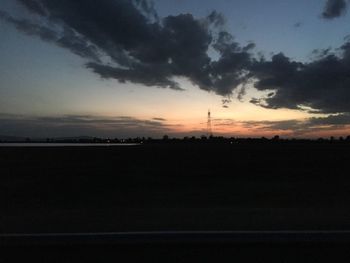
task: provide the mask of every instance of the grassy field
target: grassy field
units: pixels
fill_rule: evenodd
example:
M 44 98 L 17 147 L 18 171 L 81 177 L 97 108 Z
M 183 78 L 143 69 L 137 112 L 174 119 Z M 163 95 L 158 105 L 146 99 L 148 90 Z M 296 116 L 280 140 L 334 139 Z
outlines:
M 13 148 L 0 147 L 0 190 L 1 204 L 0 229 L 1 233 L 47 232 L 116 231 L 159 230 L 327 230 L 350 229 L 350 145 L 326 143 L 296 143 L 284 144 L 280 143 L 248 144 L 154 144 L 125 147 L 113 147 Z

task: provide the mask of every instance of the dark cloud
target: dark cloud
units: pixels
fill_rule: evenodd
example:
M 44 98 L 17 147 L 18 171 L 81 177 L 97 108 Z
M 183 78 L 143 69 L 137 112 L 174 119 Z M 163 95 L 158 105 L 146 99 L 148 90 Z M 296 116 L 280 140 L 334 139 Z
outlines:
M 47 15 L 47 11 L 43 5 L 39 1 L 33 0 L 18 0 L 18 2 L 19 2 L 27 8 L 34 13 L 41 15 Z
M 326 4 L 325 5 L 324 10 L 322 14 L 322 17 L 326 19 L 332 19 L 340 16 L 344 14 L 346 10 L 347 6 L 347 0 L 327 0 Z
M 308 122 L 312 125 L 334 125 L 339 126 L 350 125 L 350 114 L 348 113 L 344 114 L 342 114 L 330 115 L 326 117 L 315 117 L 308 119 Z
M 217 27 L 223 26 L 226 23 L 225 18 L 222 14 L 217 12 L 218 11 L 212 11 L 208 16 L 207 18 L 209 23 L 211 24 L 215 24 L 213 25 Z
M 167 120 L 166 119 L 157 117 L 151 119 L 154 120 L 162 122 Z
M 256 98 L 250 101 L 253 103 L 268 108 L 285 108 L 307 110 L 311 112 L 334 113 L 339 113 L 350 112 L 350 41 L 344 44 L 335 52 L 326 51 L 318 53 L 317 59 L 307 63 L 301 63 L 292 60 L 281 53 L 273 56 L 270 61 L 261 60 L 256 62 L 252 69 L 252 74 L 257 80 L 255 87 L 259 90 L 265 91 L 274 90 L 273 94 L 265 98 Z
M 7 135 L 23 137 L 54 137 L 77 136 L 81 136 L 85 135 L 90 136 L 115 137 L 121 138 L 143 136 L 149 136 L 160 137 L 165 134 L 173 131 L 174 125 L 165 124 L 165 120 L 157 119 L 140 119 L 124 116 L 109 117 L 85 115 L 70 115 L 50 117 L 41 117 L 14 115 L 0 114 L 1 135 Z
M 335 132 L 346 136 L 350 134 L 349 132 L 350 122 L 350 114 L 338 114 L 322 117 L 314 117 L 302 119 L 277 120 L 275 121 L 266 120 L 256 121 L 242 121 L 231 119 L 213 119 L 214 127 L 224 127 L 226 128 L 231 127 L 233 128 L 242 127 L 246 129 L 255 134 L 278 133 L 288 136 L 298 136 L 302 137 L 309 136 L 314 137 L 321 132 L 327 132 L 331 134 Z
M 160 20 L 154 6 L 154 2 L 146 0 L 134 0 L 134 2 L 140 9 L 142 11 L 149 17 L 153 18 L 156 21 Z
M 59 1 L 43 0 L 17 0 L 30 12 L 40 18 L 41 23 L 14 18 L 8 15 L 5 20 L 13 24 L 20 30 L 29 34 L 38 36 L 44 40 L 55 43 L 89 60 L 85 66 L 103 78 L 113 78 L 123 82 L 141 83 L 147 86 L 154 86 L 181 89 L 173 77 L 185 77 L 203 90 L 213 91 L 221 95 L 231 95 L 233 90 L 239 85 L 246 80 L 245 72 L 249 66 L 251 58 L 250 50 L 255 46 L 252 42 L 244 47 L 240 46 L 229 33 L 223 30 L 225 19 L 220 13 L 213 11 L 207 17 L 199 19 L 190 14 L 183 14 L 159 18 L 151 1 L 143 0 L 102 0 L 97 2 L 93 0 L 63 0 Z M 215 61 L 207 55 L 211 46 L 218 52 L 219 58 Z M 50 37 L 44 37 L 44 31 L 50 30 Z M 18 24 L 25 24 L 24 28 Z
M 241 123 L 244 127 L 252 129 L 268 131 L 288 131 L 294 135 L 301 135 L 316 131 L 326 130 L 331 131 L 337 130 L 348 127 L 350 124 L 350 114 L 338 114 L 334 115 L 330 115 L 325 117 L 315 117 L 307 118 L 303 120 L 296 120 L 296 119 L 277 121 L 246 121 Z M 231 121 L 231 123 L 227 121 L 225 122 L 233 126 L 235 123 Z
M 16 29 L 29 35 L 34 35 L 40 37 L 42 40 L 53 43 L 61 47 L 65 48 L 69 50 L 73 53 L 78 55 L 89 59 L 93 61 L 100 62 L 98 51 L 96 47 L 88 42 L 88 41 L 68 27 L 64 27 L 61 31 L 56 31 L 45 25 L 37 24 L 25 19 L 16 19 L 5 13 L 0 11 L 0 18 L 15 26 Z
M 86 63 L 86 67 L 91 69 L 103 78 L 108 79 L 118 79 L 122 83 L 129 81 L 137 83 L 141 83 L 147 86 L 156 86 L 165 88 L 169 88 L 177 90 L 182 90 L 177 82 L 167 78 L 167 73 L 166 69 L 162 67 L 152 68 L 146 66 L 138 65 L 131 69 L 127 69 L 110 66 L 92 62 Z M 155 71 L 158 74 L 154 75 Z M 159 69 L 156 71 L 154 70 Z
M 247 128 L 260 130 L 277 131 L 275 130 L 289 131 L 291 130 L 295 132 L 296 131 L 301 129 L 301 128 L 305 129 L 306 128 L 303 123 L 302 121 L 296 120 L 283 120 L 281 121 L 248 121 L 242 122 L 243 126 Z

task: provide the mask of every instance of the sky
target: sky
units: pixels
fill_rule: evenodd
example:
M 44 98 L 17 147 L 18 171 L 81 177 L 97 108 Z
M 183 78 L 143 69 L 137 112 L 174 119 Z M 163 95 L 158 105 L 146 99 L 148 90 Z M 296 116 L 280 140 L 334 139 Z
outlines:
M 347 0 L 311 0 L 307 1 L 253 0 L 153 0 L 75 0 L 50 1 L 46 0 L 2 0 L 0 8 L 0 135 L 34 137 L 94 136 L 123 138 L 132 137 L 160 137 L 166 134 L 177 137 L 206 135 L 207 112 L 210 108 L 214 135 L 249 137 L 273 136 L 277 134 L 284 137 L 308 137 L 348 136 L 350 132 L 350 19 Z

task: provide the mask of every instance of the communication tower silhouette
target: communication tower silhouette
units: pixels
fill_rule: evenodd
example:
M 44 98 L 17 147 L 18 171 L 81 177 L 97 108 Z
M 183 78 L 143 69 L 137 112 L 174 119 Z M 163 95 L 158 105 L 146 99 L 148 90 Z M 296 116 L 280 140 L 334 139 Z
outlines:
M 211 115 L 211 114 L 210 110 L 208 110 L 207 125 L 207 135 L 208 137 L 212 137 L 213 136 L 212 131 Z

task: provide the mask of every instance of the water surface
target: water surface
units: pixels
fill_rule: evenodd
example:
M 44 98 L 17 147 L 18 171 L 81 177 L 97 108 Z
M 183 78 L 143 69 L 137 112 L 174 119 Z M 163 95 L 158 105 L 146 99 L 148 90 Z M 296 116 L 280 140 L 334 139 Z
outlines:
M 135 143 L 0 143 L 0 147 L 101 147 L 122 146 L 136 146 L 140 144 Z

